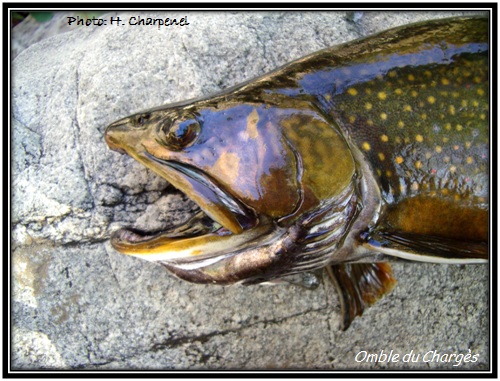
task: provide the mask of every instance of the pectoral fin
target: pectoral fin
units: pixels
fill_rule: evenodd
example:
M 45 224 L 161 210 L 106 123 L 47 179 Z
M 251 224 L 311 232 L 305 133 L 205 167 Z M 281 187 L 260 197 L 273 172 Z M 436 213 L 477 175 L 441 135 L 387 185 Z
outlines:
M 364 237 L 365 241 L 364 246 L 370 250 L 397 257 L 415 261 L 439 263 L 485 263 L 488 259 L 488 246 L 487 242 L 466 240 L 460 240 L 423 234 L 412 233 L 399 231 L 390 231 L 377 230 L 369 233 Z
M 341 312 L 343 319 L 341 325 L 341 330 L 346 330 L 350 325 L 356 316 L 361 316 L 365 308 L 373 304 L 396 285 L 396 281 L 392 276 L 392 269 L 388 263 L 362 263 L 358 264 L 353 264 L 331 265 L 326 267 L 329 276 L 337 289 L 340 296 Z
M 489 213 L 487 209 L 472 205 L 452 199 L 442 197 L 416 196 L 406 198 L 397 204 L 391 205 L 380 219 L 379 225 L 361 237 L 363 241 L 363 246 L 369 250 L 409 260 L 439 263 L 485 263 L 488 259 L 488 238 L 489 228 L 488 221 Z

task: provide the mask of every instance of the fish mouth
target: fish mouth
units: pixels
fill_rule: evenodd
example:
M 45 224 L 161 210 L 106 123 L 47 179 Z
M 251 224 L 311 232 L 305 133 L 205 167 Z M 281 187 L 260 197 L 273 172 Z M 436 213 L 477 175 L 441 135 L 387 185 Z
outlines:
M 150 232 L 129 228 L 121 228 L 112 235 L 111 244 L 119 252 L 151 261 L 158 261 L 166 263 L 183 263 L 204 260 L 208 258 L 222 258 L 226 254 L 235 253 L 253 245 L 263 237 L 271 233 L 275 227 L 272 221 L 264 216 L 257 216 L 255 212 L 240 202 L 220 186 L 207 174 L 191 165 L 171 160 L 159 159 L 146 151 L 143 163 L 169 181 L 200 206 L 201 210 L 185 223 L 167 230 Z

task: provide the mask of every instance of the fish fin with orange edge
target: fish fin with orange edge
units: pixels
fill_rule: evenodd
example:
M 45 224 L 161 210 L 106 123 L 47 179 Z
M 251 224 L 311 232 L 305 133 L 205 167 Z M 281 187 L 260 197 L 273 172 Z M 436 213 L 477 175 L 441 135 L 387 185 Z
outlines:
M 392 275 L 392 267 L 387 263 L 357 263 L 355 264 L 346 264 L 330 265 L 326 267 L 328 275 L 338 291 L 340 299 L 342 320 L 341 323 L 341 329 L 346 330 L 350 325 L 356 316 L 361 316 L 366 307 L 371 305 L 393 289 L 397 282 Z

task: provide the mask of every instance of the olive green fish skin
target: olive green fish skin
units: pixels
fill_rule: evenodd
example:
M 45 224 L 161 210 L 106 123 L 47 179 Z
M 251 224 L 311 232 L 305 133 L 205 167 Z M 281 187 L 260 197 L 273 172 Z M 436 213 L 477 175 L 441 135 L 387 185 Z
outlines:
M 451 229 L 442 228 L 444 234 L 453 237 L 480 237 L 485 241 L 487 233 L 485 220 L 488 207 L 489 171 L 489 124 L 488 19 L 459 19 L 451 23 L 446 20 L 422 24 L 418 27 L 384 33 L 374 38 L 348 44 L 341 49 L 319 53 L 316 61 L 312 60 L 310 68 L 294 73 L 295 86 L 272 90 L 278 93 L 301 97 L 312 95 L 318 105 L 363 153 L 375 172 L 386 204 L 393 205 L 417 196 L 416 206 L 431 208 L 430 213 L 442 212 L 438 207 L 451 205 L 484 211 L 463 217 L 453 225 L 448 222 L 455 217 L 451 215 L 435 220 L 433 225 L 448 224 Z M 467 226 L 476 220 L 481 221 L 481 228 L 469 232 Z M 419 231 L 432 232 L 434 228 L 418 227 Z M 430 217 L 419 214 L 419 222 Z M 329 61 L 331 66 L 324 66 L 324 61 Z M 291 79 L 280 82 L 292 83 Z
M 489 106 L 488 83 L 488 22 L 484 19 L 467 20 L 466 27 L 461 29 L 459 20 L 451 30 L 446 22 L 436 22 L 443 30 L 432 28 L 433 33 L 422 36 L 417 29 L 412 29 L 410 33 L 415 41 L 407 42 L 405 36 L 394 36 L 395 41 L 387 42 L 385 35 L 367 43 L 371 45 L 383 40 L 391 49 L 384 49 L 384 45 L 378 45 L 375 53 L 365 53 L 364 44 L 345 47 L 359 55 L 350 54 L 347 59 L 334 51 L 331 61 L 336 62 L 333 68 L 326 68 L 312 61 L 310 69 L 294 74 L 296 86 L 273 91 L 296 96 L 313 95 L 320 108 L 331 116 L 367 156 L 376 168 L 386 193 L 404 197 L 422 189 L 412 183 L 428 183 L 429 188 L 444 187 L 445 177 L 455 173 L 450 181 L 460 183 L 450 187 L 463 194 L 486 195 L 487 185 L 484 180 L 474 181 L 473 177 L 482 177 L 487 170 L 489 137 L 488 132 Z M 318 60 L 326 60 L 327 51 Z M 429 24 L 421 26 L 423 30 L 429 29 Z M 400 51 L 400 45 L 406 46 L 406 50 Z
M 430 235 L 485 244 L 488 239 L 489 143 L 488 20 L 481 18 L 458 18 L 428 22 L 390 30 L 371 37 L 321 51 L 284 66 L 273 72 L 227 90 L 213 97 L 163 106 L 120 120 L 107 128 L 106 141 L 111 148 L 127 153 L 172 183 L 196 201 L 205 212 L 226 229 L 212 234 L 251 234 L 244 246 L 224 246 L 217 261 L 211 255 L 187 261 L 158 259 L 179 277 L 193 282 L 226 284 L 240 281 L 254 283 L 371 255 L 377 261 L 376 234 L 387 238 L 392 231 L 409 233 L 398 237 L 401 242 L 410 237 Z M 119 233 L 112 241 L 113 245 L 147 257 L 141 240 L 128 233 Z M 362 241 L 368 231 L 374 237 Z

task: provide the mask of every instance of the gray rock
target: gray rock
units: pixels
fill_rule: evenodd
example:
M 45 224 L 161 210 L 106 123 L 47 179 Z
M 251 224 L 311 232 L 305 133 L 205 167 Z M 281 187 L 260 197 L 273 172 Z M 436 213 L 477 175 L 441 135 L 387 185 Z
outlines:
M 237 12 L 211 13 L 189 12 L 187 27 L 108 26 L 70 27 L 70 32 L 46 38 L 32 45 L 14 30 L 21 47 L 12 65 L 12 369 L 19 369 L 272 369 L 489 369 L 488 266 L 452 266 L 421 264 L 397 264 L 393 266 L 400 285 L 391 294 L 371 308 L 345 332 L 339 332 L 339 302 L 331 285 L 325 280 L 315 292 L 293 286 L 220 287 L 193 285 L 174 279 L 162 267 L 116 253 L 107 241 L 111 232 L 123 224 L 153 230 L 183 222 L 198 208 L 190 200 L 131 158 L 109 151 L 102 137 L 106 126 L 120 117 L 161 104 L 206 95 L 258 75 L 314 51 L 391 27 L 419 20 L 458 15 L 464 12 Z M 479 354 L 477 363 L 419 362 L 414 363 L 356 362 L 358 352 L 377 353 L 381 351 L 401 354 L 426 352 Z M 186 13 L 140 14 L 144 16 L 182 18 Z M 123 21 L 136 14 L 120 13 L 101 17 L 119 16 Z M 59 14 L 55 20 L 63 20 L 68 14 Z

